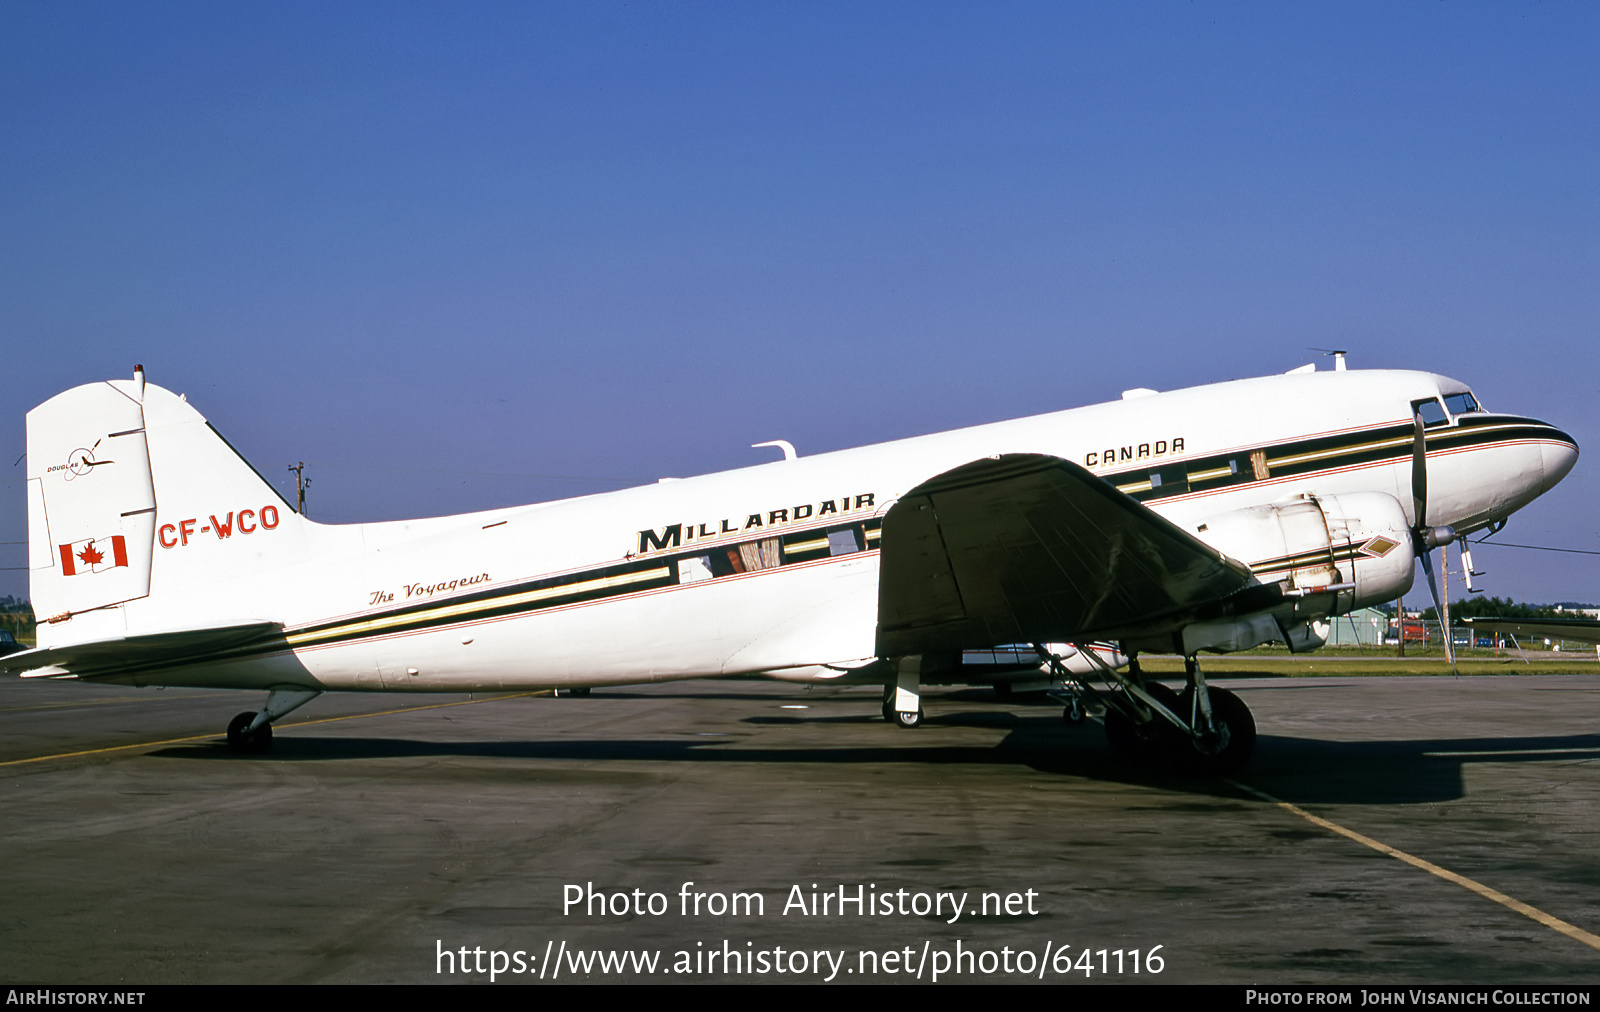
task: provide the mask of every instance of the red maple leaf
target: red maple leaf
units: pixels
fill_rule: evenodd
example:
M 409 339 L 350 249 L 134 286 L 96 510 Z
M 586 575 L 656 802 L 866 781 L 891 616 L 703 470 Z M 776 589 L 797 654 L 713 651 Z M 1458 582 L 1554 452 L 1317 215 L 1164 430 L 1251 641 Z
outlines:
M 78 553 L 78 558 L 86 565 L 92 566 L 101 562 L 104 558 L 103 553 L 96 550 L 92 541 L 85 549 Z

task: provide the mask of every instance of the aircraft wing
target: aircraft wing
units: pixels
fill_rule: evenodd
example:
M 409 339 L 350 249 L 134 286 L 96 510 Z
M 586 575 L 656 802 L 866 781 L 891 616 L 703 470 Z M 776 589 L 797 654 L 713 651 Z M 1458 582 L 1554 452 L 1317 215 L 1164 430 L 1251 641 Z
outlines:
M 87 679 L 132 674 L 139 671 L 226 657 L 229 652 L 243 648 L 257 647 L 274 639 L 282 640 L 282 626 L 276 623 L 262 622 L 235 626 L 134 636 L 49 648 L 29 650 L 0 657 L 0 668 L 27 677 L 61 677 Z
M 938 650 L 981 648 L 1006 643 L 1114 639 L 1137 632 L 1159 631 L 1162 624 L 1221 601 L 1252 583 L 1249 567 L 1225 556 L 1084 469 L 1059 457 L 1034 454 L 1013 454 L 974 461 L 933 478 L 908 492 L 886 514 L 882 535 L 878 644 L 879 656 L 900 656 Z
M 1508 634 L 1523 638 L 1548 638 L 1554 640 L 1562 639 L 1600 644 L 1600 620 L 1588 618 L 1557 618 L 1521 619 L 1490 617 L 1473 617 L 1461 620 L 1476 630 Z

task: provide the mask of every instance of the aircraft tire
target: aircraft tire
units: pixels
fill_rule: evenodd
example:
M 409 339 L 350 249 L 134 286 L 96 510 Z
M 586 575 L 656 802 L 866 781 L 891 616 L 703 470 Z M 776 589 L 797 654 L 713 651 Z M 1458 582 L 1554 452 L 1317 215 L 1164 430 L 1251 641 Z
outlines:
M 1064 707 L 1062 716 L 1064 721 L 1069 724 L 1077 724 L 1084 721 L 1086 714 L 1081 700 L 1074 699 Z
M 921 707 L 916 711 L 893 711 L 892 721 L 899 727 L 906 729 L 914 729 L 922 726 L 924 719 L 924 713 Z
M 1164 718 L 1157 716 L 1145 724 L 1138 724 L 1108 705 L 1104 719 L 1105 732 L 1113 752 L 1126 761 L 1141 766 L 1166 765 L 1180 742 L 1178 730 Z M 1175 691 L 1160 683 L 1150 682 L 1145 687 L 1146 692 L 1169 709 L 1182 714 L 1180 699 Z
M 230 722 L 227 731 L 228 744 L 236 752 L 244 754 L 255 754 L 265 751 L 272 743 L 272 728 L 270 723 L 264 724 L 252 732 L 247 730 L 256 716 L 256 711 L 248 711 L 236 715 Z
M 1190 743 L 1176 755 L 1181 770 L 1207 776 L 1223 776 L 1238 772 L 1252 756 L 1257 734 L 1255 723 L 1249 707 L 1234 692 L 1213 687 L 1207 689 L 1214 717 L 1225 729 L 1220 745 L 1205 750 L 1197 743 Z M 1186 690 L 1179 703 L 1178 713 L 1187 715 L 1192 705 L 1193 690 Z

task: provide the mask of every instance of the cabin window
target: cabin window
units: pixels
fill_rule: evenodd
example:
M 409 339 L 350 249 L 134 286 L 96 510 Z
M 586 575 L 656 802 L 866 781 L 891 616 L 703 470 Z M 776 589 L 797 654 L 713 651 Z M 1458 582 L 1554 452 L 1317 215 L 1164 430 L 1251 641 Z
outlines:
M 1266 480 L 1271 476 L 1265 452 L 1263 449 L 1252 452 L 1249 459 L 1252 467 L 1252 477 L 1256 480 Z
M 737 549 L 743 572 L 752 572 L 778 567 L 781 563 L 781 542 L 777 537 L 739 545 Z
M 1152 490 L 1159 490 L 1163 496 L 1181 494 L 1188 491 L 1188 474 L 1185 465 L 1177 465 L 1149 472 Z
M 678 563 L 679 584 L 686 584 L 709 579 L 714 575 L 712 568 L 710 555 L 679 558 Z
M 839 531 L 830 532 L 827 537 L 829 546 L 829 556 L 835 556 L 850 554 L 860 551 L 861 547 L 855 529 L 848 529 Z

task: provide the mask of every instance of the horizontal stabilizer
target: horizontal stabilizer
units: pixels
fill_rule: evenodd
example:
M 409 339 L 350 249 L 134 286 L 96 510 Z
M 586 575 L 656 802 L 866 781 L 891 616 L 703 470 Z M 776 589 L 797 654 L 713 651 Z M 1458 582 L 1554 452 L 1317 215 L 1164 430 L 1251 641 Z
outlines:
M 935 650 L 974 649 L 1006 643 L 1114 639 L 1190 613 L 1232 595 L 1252 582 L 1248 567 L 1225 556 L 1084 469 L 1061 458 L 1035 454 L 1012 454 L 970 462 L 911 489 L 887 514 L 883 525 L 878 638 L 879 656 L 902 656 Z
M 246 650 L 255 652 L 275 641 L 283 642 L 282 627 L 279 623 L 263 622 L 236 626 L 142 635 L 24 651 L 0 658 L 0 668 L 27 677 L 69 677 L 88 679 L 127 675 L 183 664 L 225 659 L 236 651 Z

